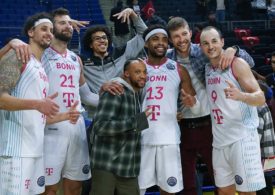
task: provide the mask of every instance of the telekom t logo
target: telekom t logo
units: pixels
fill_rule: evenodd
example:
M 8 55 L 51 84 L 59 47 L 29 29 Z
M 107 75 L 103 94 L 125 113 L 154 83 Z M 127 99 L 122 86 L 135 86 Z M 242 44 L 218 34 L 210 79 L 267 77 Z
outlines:
M 74 99 L 73 101 L 74 97 L 74 93 L 63 93 L 63 102 L 67 104 L 66 107 L 71 107 L 72 103 L 73 105 Z
M 214 118 L 216 122 L 216 124 L 223 124 L 222 118 L 223 119 L 222 113 L 220 109 L 212 109 L 212 112 L 214 116 Z
M 53 168 L 46 168 L 46 175 L 49 176 L 53 174 Z
M 25 182 L 25 189 L 29 189 L 30 183 L 31 185 L 31 180 L 30 179 L 26 179 Z
M 152 112 L 150 120 L 153 121 L 157 121 L 157 116 L 161 115 L 160 114 L 160 105 L 150 105 L 146 107 L 151 108 Z

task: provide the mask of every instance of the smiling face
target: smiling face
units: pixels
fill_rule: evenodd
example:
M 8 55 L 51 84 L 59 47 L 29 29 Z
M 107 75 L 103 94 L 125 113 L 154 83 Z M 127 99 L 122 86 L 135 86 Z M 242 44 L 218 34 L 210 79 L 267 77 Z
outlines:
M 202 50 L 207 57 L 211 60 L 217 60 L 220 58 L 222 51 L 222 49 L 224 45 L 224 41 L 220 34 L 219 35 L 218 31 L 212 28 L 211 29 L 203 30 L 201 34 L 200 41 L 201 46 Z
M 145 64 L 138 60 L 135 60 L 131 62 L 131 63 L 128 67 L 124 72 L 124 76 L 127 80 L 128 83 L 132 86 L 135 91 L 137 91 L 145 86 L 146 80 L 147 72 Z
M 66 42 L 69 42 L 71 40 L 73 32 L 73 29 L 71 19 L 69 15 L 58 15 L 54 17 L 54 35 L 56 39 Z
M 153 57 L 154 58 L 161 58 L 165 57 L 168 47 L 168 40 L 167 36 L 161 33 L 157 33 L 153 35 L 146 41 L 145 46 L 147 49 L 148 47 L 148 52 L 149 56 Z
M 101 31 L 100 31 L 93 33 L 91 36 L 91 40 L 92 40 L 90 44 L 90 48 L 92 49 L 94 54 L 99 56 L 103 56 L 107 53 L 108 45 L 108 38 L 105 32 Z
M 170 37 L 170 42 L 172 43 L 176 50 L 178 52 L 184 56 L 188 56 L 189 54 L 189 50 L 191 42 L 192 33 L 187 25 L 184 27 L 182 26 L 175 30 L 171 30 L 169 31 Z
M 53 27 L 52 23 L 47 22 L 39 24 L 35 27 L 31 28 L 28 32 L 28 35 L 30 39 L 34 43 L 35 43 L 41 47 L 41 48 L 46 49 L 50 44 L 53 37 Z

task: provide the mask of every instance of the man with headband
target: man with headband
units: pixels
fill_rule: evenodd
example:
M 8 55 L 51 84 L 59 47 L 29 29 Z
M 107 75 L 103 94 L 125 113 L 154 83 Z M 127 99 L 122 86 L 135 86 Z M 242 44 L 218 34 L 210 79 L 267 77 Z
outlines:
M 46 116 L 51 118 L 58 112 L 59 106 L 53 102 L 53 98 L 57 97 L 57 93 L 47 97 L 48 91 L 48 79 L 40 61 L 44 49 L 48 47 L 53 36 L 52 34 L 53 26 L 50 16 L 44 13 L 39 13 L 28 18 L 24 27 L 24 33 L 29 38 L 29 42 L 32 53 L 30 60 L 27 64 L 23 64 L 17 60 L 16 55 L 14 50 L 10 50 L 9 46 L 5 46 L 2 50 L 4 55 L 1 59 L 0 64 L 0 157 L 0 194 L 16 194 L 20 195 L 37 194 L 44 192 L 44 183 L 45 185 L 44 171 L 43 150 L 44 128 L 46 120 Z
M 191 110 L 195 113 L 199 112 L 200 106 L 199 102 L 195 99 L 195 92 L 192 86 L 190 77 L 186 69 L 180 66 L 176 62 L 165 57 L 168 47 L 168 36 L 166 30 L 161 26 L 157 25 L 153 25 L 144 32 L 145 47 L 148 52 L 148 58 L 145 62 L 147 67 L 147 81 L 144 90 L 146 92 L 142 106 L 144 110 L 148 108 L 152 108 L 152 113 L 149 118 L 149 128 L 142 132 L 141 146 L 141 165 L 139 179 L 139 183 L 142 195 L 145 193 L 146 189 L 154 185 L 158 185 L 160 188 L 161 194 L 173 194 L 182 190 L 183 188 L 180 151 L 179 147 L 180 141 L 180 132 L 177 121 L 177 101 L 181 89 L 181 99 L 184 105 L 191 108 Z

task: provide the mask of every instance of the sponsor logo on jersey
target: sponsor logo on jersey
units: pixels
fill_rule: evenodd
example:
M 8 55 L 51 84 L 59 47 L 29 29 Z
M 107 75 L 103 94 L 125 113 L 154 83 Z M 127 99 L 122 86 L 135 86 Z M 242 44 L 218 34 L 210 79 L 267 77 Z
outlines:
M 71 55 L 71 59 L 74 61 L 76 61 L 76 57 L 73 55 Z
M 175 186 L 177 183 L 177 179 L 174 177 L 169 177 L 167 180 L 167 184 L 170 186 Z
M 236 175 L 235 178 L 235 182 L 239 185 L 241 185 L 243 183 L 243 179 L 238 175 Z
M 175 65 L 171 63 L 167 63 L 166 65 L 167 69 L 172 70 L 176 69 L 175 68 Z
M 38 186 L 42 187 L 43 186 L 45 185 L 45 177 L 44 176 L 40 176 L 37 181 Z
M 86 165 L 83 166 L 82 171 L 84 174 L 88 174 L 90 170 L 90 166 L 86 164 Z

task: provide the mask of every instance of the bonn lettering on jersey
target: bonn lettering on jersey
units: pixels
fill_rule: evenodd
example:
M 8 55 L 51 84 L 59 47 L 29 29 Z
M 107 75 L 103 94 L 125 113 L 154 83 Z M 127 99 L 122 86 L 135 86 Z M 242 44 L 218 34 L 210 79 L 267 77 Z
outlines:
M 56 63 L 57 70 L 58 69 L 62 69 L 71 70 L 75 70 L 76 69 L 74 65 L 70 64 L 62 63 Z
M 208 78 L 208 85 L 219 84 L 220 84 L 220 79 L 221 81 L 220 77 L 216 77 L 212 78 Z
M 44 82 L 48 82 L 48 78 L 44 73 L 40 72 L 39 71 L 40 80 L 41 78 Z
M 156 81 L 167 81 L 167 75 L 153 75 L 149 77 L 147 77 L 147 81 L 153 82 Z

